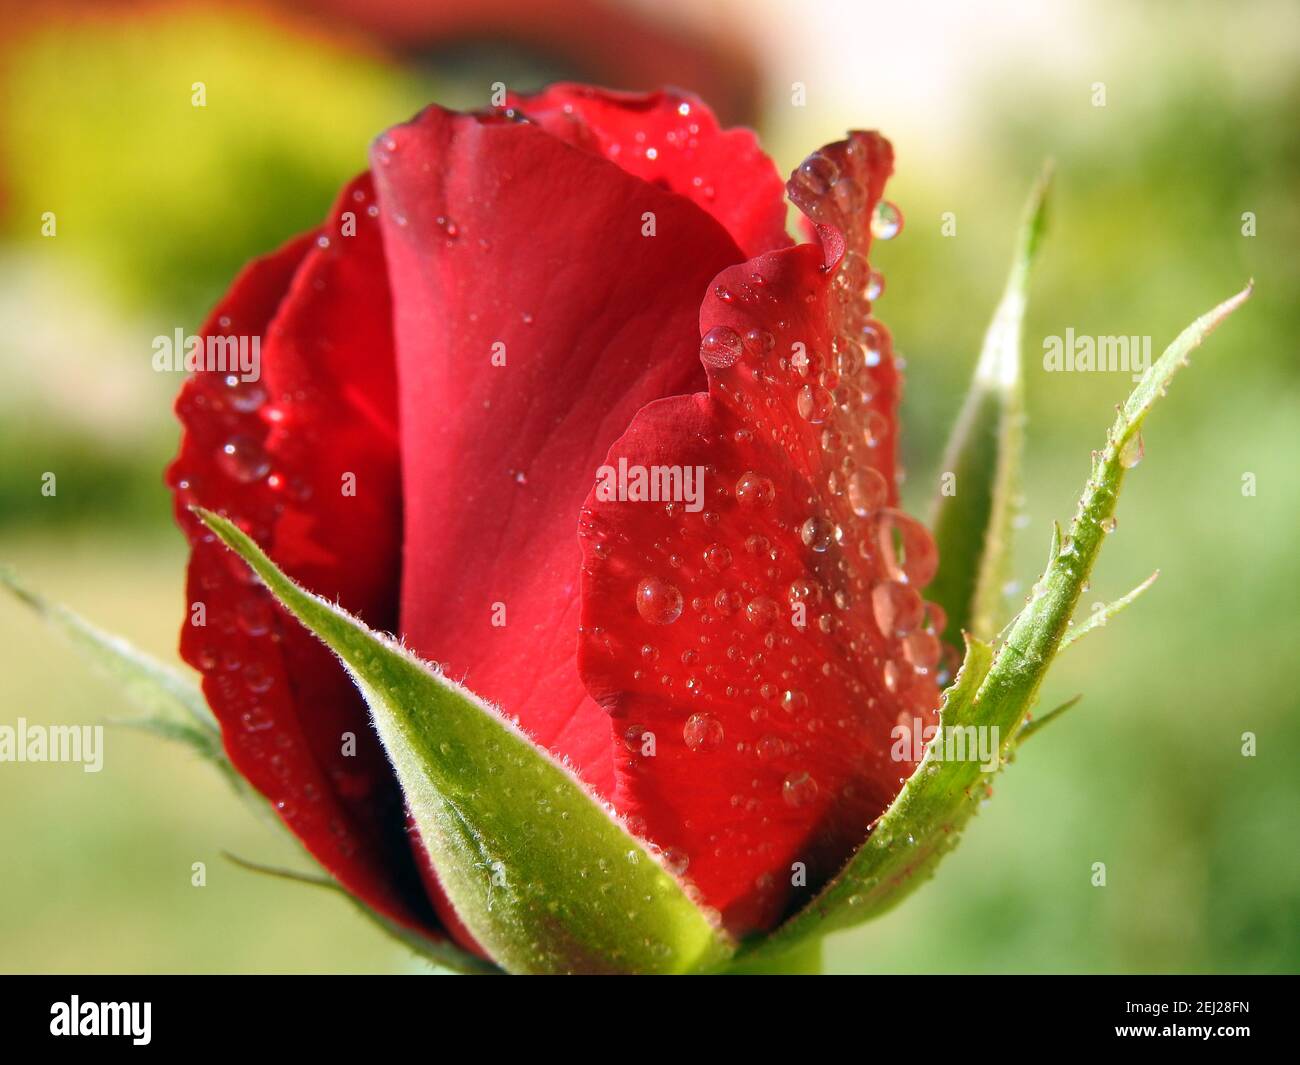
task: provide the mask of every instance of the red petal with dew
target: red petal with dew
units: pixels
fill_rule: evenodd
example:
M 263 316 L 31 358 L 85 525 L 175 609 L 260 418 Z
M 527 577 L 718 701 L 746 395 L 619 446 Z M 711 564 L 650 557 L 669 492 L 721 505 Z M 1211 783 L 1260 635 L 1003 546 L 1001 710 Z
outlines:
M 364 700 L 329 650 L 275 604 L 240 559 L 218 542 L 187 508 L 197 503 L 235 519 L 290 576 L 385 631 L 396 628 L 401 537 L 396 387 L 388 292 L 370 179 L 365 174 L 346 187 L 325 226 L 246 268 L 203 328 L 201 336 L 242 338 L 260 343 L 262 380 L 242 382 L 222 372 L 198 372 L 184 384 L 175 407 L 184 429 L 179 455 L 168 472 L 179 521 L 192 545 L 187 586 L 191 615 L 182 632 L 181 655 L 203 674 L 203 690 L 219 721 L 231 762 L 270 802 L 311 853 L 350 891 L 396 922 L 435 935 L 436 923 L 408 843 L 401 794 L 370 723 Z M 195 603 L 203 603 L 206 625 L 193 625 Z
M 532 97 L 511 97 L 511 104 L 553 134 L 603 156 L 640 179 L 688 197 L 726 228 L 746 257 L 789 246 L 783 184 L 771 159 L 763 151 L 754 132 L 746 128 L 722 129 L 706 104 L 691 94 L 667 89 L 645 94 L 612 91 L 584 85 L 560 84 Z
M 744 258 L 720 224 L 686 198 L 644 182 L 609 162 L 506 114 L 465 116 L 433 108 L 380 138 L 372 150 L 393 300 L 400 376 L 405 532 L 401 630 L 409 645 L 514 717 L 541 744 L 566 757 L 598 793 L 614 786 L 608 719 L 587 694 L 577 672 L 579 550 L 575 536 L 576 517 L 605 452 L 642 405 L 656 398 L 703 386 L 697 327 L 698 298 L 717 271 Z M 656 216 L 655 236 L 643 235 L 643 213 Z
M 592 695 L 614 715 L 618 781 L 614 802 L 690 879 L 736 934 L 768 927 L 804 900 L 849 857 L 915 765 L 891 757 L 891 730 L 901 722 L 935 723 L 940 619 L 919 598 L 938 561 L 924 528 L 896 509 L 894 441 L 899 382 L 888 332 L 869 315 L 876 282 L 867 265 L 874 216 L 893 155 L 879 135 L 856 133 L 808 158 L 788 183 L 791 197 L 817 226 L 822 242 L 771 252 L 719 273 L 700 311 L 701 355 L 708 372 L 708 392 L 658 401 L 642 411 L 608 455 L 613 466 L 703 468 L 703 494 L 695 504 L 589 496 L 582 528 L 584 564 L 580 667 Z M 874 217 L 878 231 L 894 229 L 892 207 Z

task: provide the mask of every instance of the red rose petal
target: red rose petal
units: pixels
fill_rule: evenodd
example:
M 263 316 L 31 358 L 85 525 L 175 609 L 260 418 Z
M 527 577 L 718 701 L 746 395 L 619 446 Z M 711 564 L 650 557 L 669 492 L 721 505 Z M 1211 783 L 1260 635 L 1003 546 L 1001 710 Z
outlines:
M 894 451 L 898 382 L 887 332 L 870 318 L 866 290 L 871 215 L 893 163 L 888 143 L 876 135 L 859 133 L 812 156 L 790 180 L 790 195 L 817 224 L 823 241 L 767 254 L 719 274 L 701 310 L 709 391 L 650 404 L 610 452 L 611 465 L 703 467 L 705 492 L 698 513 L 680 503 L 601 500 L 593 490 L 585 512 L 581 668 L 591 693 L 614 715 L 618 778 L 614 803 L 660 845 L 737 934 L 770 926 L 847 860 L 914 766 L 890 759 L 890 731 L 900 720 L 933 723 L 939 690 L 919 590 L 934 574 L 934 543 L 919 525 L 895 510 Z
M 771 159 L 763 152 L 753 131 L 742 128 L 722 130 L 707 105 L 691 94 L 668 89 L 644 94 L 611 91 L 578 84 L 559 84 L 533 96 L 511 97 L 511 104 L 557 136 L 604 156 L 631 174 L 686 196 L 716 218 L 729 232 L 746 257 L 789 246 L 783 184 Z
M 330 652 L 297 622 L 282 612 L 239 559 L 223 547 L 187 509 L 194 502 L 228 515 L 250 533 L 289 575 L 385 631 L 396 628 L 401 526 L 393 350 L 383 258 L 368 175 L 345 188 L 327 225 L 244 270 L 203 329 L 202 336 L 260 337 L 262 380 L 230 383 L 222 372 L 199 372 L 184 384 L 175 408 L 185 428 L 179 454 L 167 476 L 176 493 L 176 514 L 193 547 L 187 586 L 189 604 L 204 603 L 207 625 L 182 628 L 181 655 L 203 674 L 203 690 L 221 724 L 225 746 L 235 767 L 267 798 L 312 854 L 354 894 L 401 924 L 435 935 L 436 924 L 405 835 L 402 798 L 357 689 Z
M 538 742 L 568 757 L 591 786 L 605 794 L 614 784 L 607 718 L 587 694 L 576 669 L 580 551 L 575 536 L 578 512 L 609 446 L 646 402 L 704 385 L 697 354 L 699 297 L 717 271 L 744 258 L 721 226 L 687 199 L 643 181 L 510 115 L 458 116 L 432 107 L 416 120 L 379 138 L 373 152 L 394 306 L 400 375 L 405 537 L 401 630 L 409 645 L 518 719 Z M 642 236 L 646 211 L 656 218 L 656 236 Z

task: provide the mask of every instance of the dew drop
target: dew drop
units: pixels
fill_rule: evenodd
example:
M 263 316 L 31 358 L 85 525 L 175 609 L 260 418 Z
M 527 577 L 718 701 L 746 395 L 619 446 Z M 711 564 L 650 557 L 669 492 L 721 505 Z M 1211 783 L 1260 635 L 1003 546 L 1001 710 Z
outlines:
M 814 605 L 819 604 L 823 596 L 822 586 L 815 580 L 808 578 L 798 578 L 789 585 L 788 595 L 791 602 L 806 602 Z
M 1131 469 L 1137 466 L 1144 456 L 1144 444 L 1142 436 L 1140 432 L 1133 435 L 1122 448 L 1119 455 L 1119 462 L 1125 469 Z
M 775 495 L 775 488 L 772 480 L 753 471 L 747 471 L 738 479 L 735 489 L 735 497 L 738 503 L 744 506 L 767 506 L 773 502 Z
M 913 669 L 922 672 L 930 672 L 939 662 L 942 650 L 939 640 L 933 634 L 921 629 L 917 629 L 906 636 L 902 642 L 903 654 Z
M 819 153 L 814 153 L 805 159 L 792 176 L 791 182 L 818 200 L 826 195 L 839 176 L 838 166 L 830 159 Z
M 667 625 L 675 622 L 682 613 L 683 599 L 681 592 L 674 586 L 657 578 L 644 578 L 637 587 L 635 597 L 637 609 L 643 619 L 652 624 Z
M 884 343 L 882 332 L 877 323 L 871 319 L 862 324 L 859 330 L 858 340 L 864 352 L 864 362 L 868 368 L 879 366 Z
M 248 635 L 254 637 L 261 636 L 267 633 L 271 627 L 272 611 L 270 605 L 264 598 L 254 597 L 241 601 L 237 609 L 237 619 L 239 627 Z
M 782 784 L 782 795 L 785 802 L 790 806 L 796 808 L 806 806 L 816 798 L 818 791 L 818 786 L 815 780 L 805 771 L 797 771 L 787 775 Z
M 693 714 L 686 722 L 683 729 L 683 738 L 688 748 L 696 753 L 714 751 L 720 746 L 724 737 L 724 728 L 718 720 L 706 714 Z
M 685 874 L 689 865 L 689 856 L 679 849 L 669 847 L 663 851 L 662 856 L 663 864 L 670 874 L 679 877 Z
M 876 448 L 885 438 L 888 431 L 888 423 L 884 416 L 874 410 L 867 410 L 863 417 L 863 441 L 870 448 Z
M 831 393 L 819 385 L 815 386 L 806 384 L 800 390 L 797 397 L 797 410 L 801 417 L 813 424 L 820 424 L 828 418 L 834 406 L 834 399 Z
M 227 441 L 218 452 L 217 463 L 228 476 L 242 483 L 251 483 L 259 480 L 269 473 L 271 466 L 270 460 L 258 442 L 246 436 L 236 436 Z
M 877 518 L 876 540 L 887 571 L 894 580 L 908 583 L 918 588 L 928 584 L 935 574 L 938 564 L 938 551 L 928 531 L 916 520 L 896 509 L 884 509 Z
M 1113 515 L 1102 520 L 1100 524 L 1102 531 L 1108 534 L 1114 532 L 1117 527 L 1117 520 Z
M 240 413 L 252 413 L 261 408 L 267 397 L 265 390 L 257 381 L 243 381 L 238 375 L 230 375 L 225 378 L 226 390 L 225 397 L 231 408 Z
M 834 284 L 848 296 L 854 296 L 863 291 L 871 275 L 871 271 L 866 259 L 856 251 L 850 249 L 845 251 L 835 277 Z
M 901 230 L 903 223 L 902 214 L 896 206 L 888 201 L 881 200 L 876 205 L 873 211 L 870 224 L 872 235 L 876 238 L 882 240 L 889 240 L 895 237 Z
M 877 510 L 885 503 L 888 493 L 888 487 L 883 475 L 873 468 L 867 467 L 856 471 L 850 475 L 848 483 L 848 498 L 854 513 L 860 517 L 865 517 Z
M 766 355 L 774 349 L 775 340 L 771 333 L 758 328 L 753 328 L 746 332 L 743 339 L 744 346 L 751 353 L 757 355 Z
M 891 660 L 885 663 L 882 671 L 882 675 L 885 686 L 888 691 L 895 694 L 899 691 L 903 680 L 903 668 L 896 662 Z
M 831 188 L 831 194 L 838 209 L 846 216 L 852 217 L 858 213 L 863 196 L 861 186 L 850 177 L 845 176 L 836 181 Z
M 723 545 L 715 543 L 705 549 L 703 556 L 705 562 L 714 573 L 725 571 L 732 563 L 733 557 L 731 551 Z
M 748 621 L 756 627 L 762 629 L 771 628 L 777 621 L 779 609 L 775 601 L 765 596 L 757 596 L 746 605 L 746 616 Z
M 825 552 L 829 547 L 833 533 L 833 525 L 825 519 L 814 516 L 805 520 L 800 528 L 800 536 L 803 543 L 814 551 L 820 553 Z
M 274 683 L 274 677 L 262 666 L 256 662 L 246 665 L 242 671 L 245 685 L 252 693 L 261 694 L 270 690 Z
M 725 326 L 715 326 L 706 333 L 701 342 L 700 349 L 700 356 L 705 365 L 721 368 L 730 367 L 741 358 L 744 348 L 740 335 L 732 328 Z
M 920 597 L 912 587 L 892 580 L 885 580 L 877 583 L 872 590 L 872 612 L 879 630 L 886 638 L 901 636 L 914 630 L 921 622 L 924 615 L 924 605 Z

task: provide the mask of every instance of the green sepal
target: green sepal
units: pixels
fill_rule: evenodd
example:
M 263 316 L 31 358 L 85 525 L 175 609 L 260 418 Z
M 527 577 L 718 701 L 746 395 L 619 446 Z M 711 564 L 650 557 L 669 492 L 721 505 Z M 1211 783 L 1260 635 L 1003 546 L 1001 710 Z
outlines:
M 1046 164 L 1026 204 L 1005 289 L 986 334 L 965 400 L 945 449 L 941 470 L 952 478 L 935 497 L 930 522 L 939 552 L 940 568 L 925 595 L 947 612 L 949 639 L 955 642 L 959 633 L 968 632 L 983 640 L 992 639 L 1005 617 L 1003 591 L 1009 575 L 1014 522 L 1018 510 L 1025 423 L 1024 381 L 1021 339 L 1031 269 L 1045 230 L 1052 168 Z
M 219 728 L 197 685 L 179 672 L 136 648 L 126 640 L 102 630 L 61 605 L 49 601 L 20 582 L 16 575 L 6 567 L 0 567 L 0 582 L 20 601 L 66 638 L 102 672 L 118 683 L 125 696 L 141 709 L 183 721 L 188 719 L 195 729 L 219 741 Z
M 513 973 L 593 972 L 682 973 L 713 967 L 732 953 L 729 939 L 664 866 L 603 807 L 580 781 L 495 709 L 389 638 L 373 633 L 363 623 L 290 581 L 236 525 L 210 512 L 197 511 L 210 528 L 248 563 L 280 603 L 338 655 L 364 696 L 435 870 L 460 919 L 498 964 Z

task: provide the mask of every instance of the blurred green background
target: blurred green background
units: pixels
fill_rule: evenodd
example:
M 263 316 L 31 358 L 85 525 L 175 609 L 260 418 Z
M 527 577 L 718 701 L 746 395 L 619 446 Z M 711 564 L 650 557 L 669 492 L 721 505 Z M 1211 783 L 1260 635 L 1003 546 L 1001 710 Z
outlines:
M 108 16 L 65 4 L 56 15 L 3 18 L 0 71 L 0 559 L 49 596 L 172 661 L 183 608 L 184 549 L 159 478 L 178 438 L 169 403 L 180 381 L 150 370 L 151 337 L 196 326 L 242 262 L 318 221 L 376 133 L 428 101 L 483 105 L 494 80 L 524 89 L 550 76 L 610 78 L 608 54 L 622 48 L 628 85 L 670 80 L 724 96 L 725 117 L 757 124 L 783 172 L 848 126 L 880 127 L 894 140 L 900 163 L 890 194 L 908 216 L 903 234 L 875 255 L 889 282 L 878 309 L 908 361 L 904 440 L 909 506 L 923 512 L 937 478 L 940 452 L 1004 276 L 1017 212 L 1043 157 L 1057 161 L 1053 216 L 1026 324 L 1030 426 L 1016 602 L 1044 562 L 1052 519 L 1067 519 L 1128 376 L 1043 372 L 1042 339 L 1049 334 L 1150 335 L 1156 354 L 1193 317 L 1256 277 L 1257 297 L 1207 344 L 1148 423 L 1145 460 L 1132 474 L 1085 607 L 1116 597 L 1160 567 L 1160 582 L 1130 611 L 1064 657 L 1048 680 L 1046 705 L 1084 691 L 1083 703 L 1026 747 L 937 879 L 884 919 L 830 941 L 832 971 L 1300 971 L 1300 725 L 1293 669 L 1297 650 L 1297 337 L 1300 333 L 1300 9 L 1290 3 L 1128 5 L 1119 3 L 920 5 L 744 3 L 708 11 L 684 1 L 645 5 L 539 3 L 539 11 L 584 8 L 585 38 L 532 13 L 525 33 L 493 4 L 443 6 L 462 18 L 422 23 L 405 0 L 319 5 L 124 4 Z M 66 766 L 0 764 L 0 971 L 387 971 L 422 968 L 330 894 L 245 873 L 220 853 L 301 867 L 301 858 L 187 753 L 129 729 L 111 728 L 101 775 Z M 131 713 L 118 694 L 13 602 L 0 601 L 0 721 L 99 722 Z M 208 863 L 208 887 L 190 887 L 192 862 Z M 58 496 L 41 496 L 42 472 L 58 472 Z M 207 107 L 191 106 L 193 82 L 206 83 Z M 56 213 L 57 237 L 41 236 L 43 213 Z M 1107 886 L 1090 884 L 1095 861 L 1107 863 Z M 1256 757 L 1241 756 L 1246 731 L 1259 737 Z M 945 211 L 956 215 L 956 236 L 940 235 Z M 1255 214 L 1256 236 L 1242 235 L 1243 211 Z

